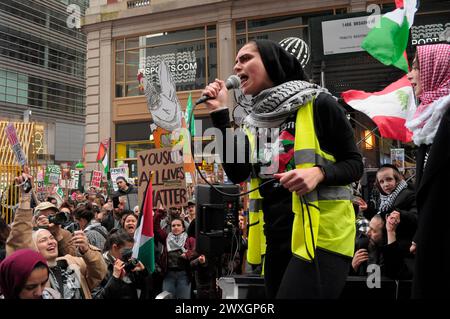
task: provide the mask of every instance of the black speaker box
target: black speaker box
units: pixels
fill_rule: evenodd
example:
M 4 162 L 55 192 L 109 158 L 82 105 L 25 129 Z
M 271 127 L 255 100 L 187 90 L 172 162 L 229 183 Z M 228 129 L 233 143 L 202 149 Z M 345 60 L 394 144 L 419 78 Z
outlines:
M 211 256 L 218 256 L 224 253 L 225 250 L 231 241 L 234 233 L 238 228 L 238 217 L 239 197 L 227 196 L 219 193 L 209 185 L 197 185 L 195 189 L 196 207 L 196 249 L 199 253 Z M 216 184 L 213 186 L 225 194 L 239 194 L 239 187 L 235 185 L 221 184 Z

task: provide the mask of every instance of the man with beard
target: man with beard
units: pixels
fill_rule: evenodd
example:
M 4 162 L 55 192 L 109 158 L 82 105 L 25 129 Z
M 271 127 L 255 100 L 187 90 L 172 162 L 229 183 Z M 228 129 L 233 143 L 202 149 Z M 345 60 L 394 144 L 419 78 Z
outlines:
M 412 279 L 413 255 L 399 243 L 396 238 L 396 231 L 397 227 L 400 222 L 396 214 L 390 214 L 386 215 L 386 221 L 380 214 L 376 214 L 370 221 L 367 236 L 363 236 L 357 239 L 355 253 L 352 262 L 352 269 L 351 274 L 363 276 L 367 275 L 367 270 L 368 266 L 374 264 L 380 266 L 381 275 L 389 277 L 393 279 Z

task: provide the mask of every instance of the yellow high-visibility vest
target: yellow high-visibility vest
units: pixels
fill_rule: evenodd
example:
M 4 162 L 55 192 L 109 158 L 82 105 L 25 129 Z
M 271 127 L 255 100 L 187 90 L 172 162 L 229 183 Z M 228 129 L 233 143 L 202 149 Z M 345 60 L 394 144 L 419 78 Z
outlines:
M 307 261 L 312 261 L 315 256 L 315 249 L 319 248 L 348 257 L 353 257 L 355 234 L 355 215 L 351 200 L 352 191 L 349 185 L 343 186 L 328 186 L 320 184 L 315 189 L 300 198 L 294 191 L 292 195 L 292 210 L 295 215 L 293 223 L 291 246 L 292 254 Z M 321 150 L 314 127 L 313 104 L 313 99 L 297 111 L 295 132 L 294 153 L 295 164 L 297 169 L 311 168 L 317 165 L 325 166 L 335 162 L 335 157 Z M 250 224 L 252 226 L 252 211 L 253 213 L 253 225 L 261 225 L 261 227 L 249 228 L 247 257 L 250 263 L 261 260 L 261 254 L 266 251 L 260 247 L 266 241 L 262 229 L 263 222 L 262 198 L 257 191 L 250 193 L 250 203 L 253 199 L 254 206 L 249 208 Z M 253 177 L 251 181 L 251 189 L 258 187 L 261 179 Z M 251 148 L 255 147 L 254 136 L 247 131 Z

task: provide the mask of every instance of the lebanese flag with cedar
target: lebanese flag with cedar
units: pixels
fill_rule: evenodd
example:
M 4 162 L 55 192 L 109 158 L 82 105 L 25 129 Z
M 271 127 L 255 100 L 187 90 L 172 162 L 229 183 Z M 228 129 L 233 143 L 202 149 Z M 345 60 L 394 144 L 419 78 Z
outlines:
M 388 86 L 382 91 L 370 93 L 364 91 L 350 90 L 342 93 L 341 95 L 345 102 L 354 109 L 363 112 L 375 122 L 379 130 L 382 137 L 399 140 L 405 143 L 412 141 L 412 133 L 405 126 L 406 119 L 412 118 L 416 108 L 416 105 L 412 87 L 405 74 L 405 76 Z

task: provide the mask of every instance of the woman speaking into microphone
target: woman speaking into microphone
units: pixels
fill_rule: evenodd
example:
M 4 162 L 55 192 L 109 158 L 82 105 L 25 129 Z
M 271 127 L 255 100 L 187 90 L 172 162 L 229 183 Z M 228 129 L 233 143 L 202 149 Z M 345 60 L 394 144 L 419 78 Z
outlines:
M 361 177 L 363 170 L 362 158 L 354 141 L 353 130 L 342 109 L 333 96 L 324 88 L 307 82 L 300 62 L 277 43 L 266 40 L 254 40 L 241 47 L 236 57 L 234 72 L 240 79 L 240 88 L 243 94 L 252 96 L 251 111 L 239 129 L 243 132 L 246 155 L 244 163 L 236 161 L 243 154 L 234 150 L 234 160 L 228 160 L 225 149 L 221 154 L 224 170 L 235 184 L 251 178 L 251 189 L 258 188 L 250 194 L 250 220 L 248 258 L 249 263 L 264 262 L 264 276 L 267 297 L 304 299 L 319 298 L 338 298 L 344 286 L 353 255 L 355 235 L 355 216 L 351 201 L 351 190 L 348 185 Z M 204 102 L 209 109 L 214 126 L 222 131 L 223 145 L 242 145 L 242 139 L 227 137 L 226 130 L 231 127 L 229 118 L 227 89 L 223 81 L 216 79 L 203 90 L 202 94 L 212 98 Z M 261 144 L 262 136 L 269 137 Z

